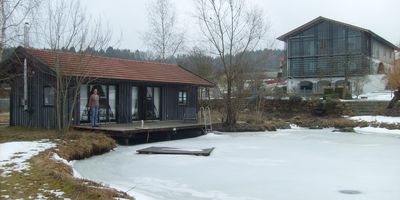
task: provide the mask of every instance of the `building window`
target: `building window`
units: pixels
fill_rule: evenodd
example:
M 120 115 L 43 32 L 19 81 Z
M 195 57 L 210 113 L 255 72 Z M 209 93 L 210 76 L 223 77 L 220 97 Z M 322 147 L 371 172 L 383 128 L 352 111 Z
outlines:
M 304 50 L 304 56 L 314 56 L 315 54 L 314 42 L 313 38 L 306 38 L 308 39 L 304 39 L 303 44 L 304 48 L 303 52 Z
M 44 87 L 44 105 L 47 106 L 54 106 L 55 96 L 55 91 L 54 87 Z
M 178 103 L 182 105 L 186 105 L 187 103 L 187 91 L 179 91 L 178 98 Z
M 291 38 L 289 42 L 289 57 L 293 57 L 302 56 L 301 54 L 300 47 L 300 39 L 296 38 Z

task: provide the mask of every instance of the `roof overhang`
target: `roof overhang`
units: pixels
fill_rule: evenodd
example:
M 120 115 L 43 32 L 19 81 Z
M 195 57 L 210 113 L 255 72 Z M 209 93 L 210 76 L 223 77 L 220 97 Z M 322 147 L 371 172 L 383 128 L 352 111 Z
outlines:
M 296 34 L 316 24 L 326 21 L 332 22 L 337 24 L 349 27 L 360 31 L 369 33 L 373 38 L 398 51 L 400 50 L 400 48 L 392 43 L 383 38 L 372 31 L 367 29 L 356 26 L 338 21 L 327 18 L 320 16 L 303 25 L 296 28 L 289 32 L 284 34 L 277 38 L 278 40 L 286 42 L 291 36 Z

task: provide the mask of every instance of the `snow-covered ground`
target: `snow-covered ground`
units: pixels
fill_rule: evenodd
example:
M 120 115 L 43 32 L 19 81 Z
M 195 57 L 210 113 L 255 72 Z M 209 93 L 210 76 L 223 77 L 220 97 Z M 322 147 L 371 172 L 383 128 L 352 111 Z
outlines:
M 390 101 L 393 97 L 393 92 L 389 90 L 383 90 L 385 91 L 376 92 L 372 92 L 366 93 L 359 95 L 359 99 L 347 100 L 341 100 L 344 101 Z M 356 96 L 353 96 L 353 98 L 356 98 Z
M 281 200 L 351 200 L 355 199 L 372 200 L 400 200 L 400 135 L 368 132 L 370 134 L 332 132 L 332 129 L 314 130 L 298 128 L 287 130 L 280 130 L 274 133 L 239 133 L 219 135 L 211 134 L 197 138 L 131 146 L 119 146 L 116 150 L 106 154 L 75 162 L 73 166 L 82 176 L 128 192 L 139 200 L 202 200 L 206 199 L 221 200 L 262 200 L 266 199 Z M 161 146 L 193 149 L 216 147 L 210 157 L 173 155 L 144 155 L 136 154 L 136 150 L 150 146 Z M 359 194 L 343 194 L 347 192 L 359 192 Z
M 47 140 L 40 140 L 42 141 L 19 142 L 14 142 L 0 143 L 0 169 L 3 171 L 0 176 L 6 176 L 13 172 L 21 172 L 25 170 L 29 169 L 29 162 L 25 162 L 30 159 L 30 158 L 47 149 L 55 146 L 55 144 L 50 142 Z
M 400 123 L 400 117 L 381 116 L 378 115 L 372 116 L 368 115 L 370 116 L 357 116 L 349 117 L 349 119 L 357 121 L 361 121 L 372 122 L 382 123 L 395 124 Z
M 365 127 L 360 128 L 358 127 L 359 128 L 354 128 L 355 131 L 362 134 L 383 134 L 381 133 L 390 134 L 395 134 L 400 135 L 400 130 L 398 129 L 391 130 L 384 128 Z

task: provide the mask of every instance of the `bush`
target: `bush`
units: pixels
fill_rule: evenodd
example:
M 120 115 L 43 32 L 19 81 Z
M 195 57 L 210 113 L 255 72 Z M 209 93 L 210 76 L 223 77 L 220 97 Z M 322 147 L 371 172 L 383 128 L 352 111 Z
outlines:
M 298 103 L 302 102 L 302 97 L 298 96 L 290 96 L 289 99 L 289 103 L 293 104 L 294 103 Z
M 343 94 L 343 89 L 345 89 L 340 87 L 338 88 L 325 88 L 324 91 L 324 96 L 329 99 L 337 99 L 341 98 Z M 352 95 L 351 92 L 349 92 L 345 94 L 344 99 L 352 99 Z

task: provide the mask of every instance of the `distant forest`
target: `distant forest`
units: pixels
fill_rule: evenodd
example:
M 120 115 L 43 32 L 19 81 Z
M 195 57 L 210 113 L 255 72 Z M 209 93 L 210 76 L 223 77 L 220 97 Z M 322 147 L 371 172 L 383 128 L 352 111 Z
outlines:
M 218 72 L 221 68 L 219 64 L 219 59 L 208 56 L 198 49 L 194 49 L 186 54 L 180 54 L 176 56 L 168 58 L 165 62 L 169 63 L 178 64 L 199 75 L 206 77 L 210 75 L 214 72 Z M 256 71 L 279 71 L 280 59 L 284 54 L 284 50 L 274 49 L 264 49 L 255 51 L 247 52 L 249 59 L 247 64 L 251 67 Z M 92 55 L 110 57 L 133 60 L 149 61 L 153 61 L 160 62 L 160 60 L 155 57 L 153 53 L 145 51 L 136 50 L 132 51 L 128 49 L 121 49 L 109 47 L 105 50 L 86 49 L 85 53 Z M 4 51 L 4 58 L 8 57 L 13 52 L 14 48 L 9 48 Z M 62 48 L 61 51 L 68 52 L 75 52 L 77 51 L 73 48 L 68 49 Z

